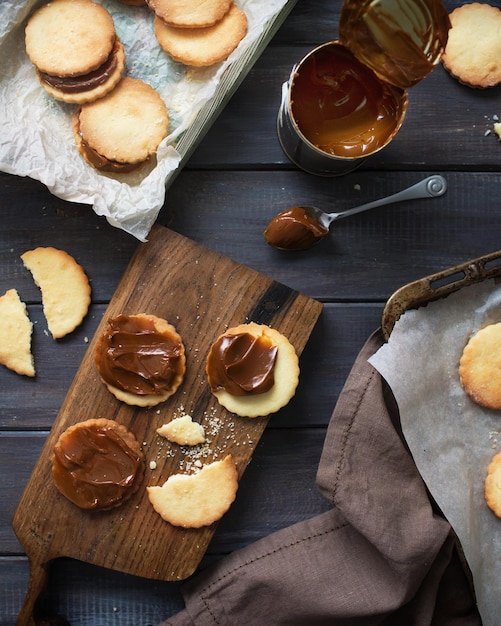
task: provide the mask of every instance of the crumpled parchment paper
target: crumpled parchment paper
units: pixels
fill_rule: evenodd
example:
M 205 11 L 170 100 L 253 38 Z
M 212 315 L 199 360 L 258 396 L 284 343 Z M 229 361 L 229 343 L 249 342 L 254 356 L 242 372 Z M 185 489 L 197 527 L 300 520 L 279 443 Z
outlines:
M 0 170 L 12 174 L 31 177 L 44 183 L 53 194 L 68 201 L 90 204 L 98 215 L 105 216 L 110 224 L 123 229 L 141 240 L 145 240 L 164 202 L 166 185 L 179 167 L 183 156 L 176 148 L 178 141 L 194 122 L 202 107 L 216 97 L 223 76 L 259 38 L 268 22 L 276 17 L 288 0 L 239 0 L 238 4 L 246 13 L 248 20 L 248 34 L 226 61 L 209 68 L 189 68 L 170 59 L 159 46 L 153 32 L 153 13 L 146 7 L 130 7 L 117 0 L 100 0 L 114 18 L 117 33 L 125 47 L 127 75 L 146 81 L 159 91 L 169 110 L 169 134 L 157 151 L 157 166 L 131 175 L 105 175 L 87 165 L 77 151 L 71 127 L 71 116 L 77 107 L 56 101 L 48 96 L 36 77 L 34 69 L 25 52 L 24 29 L 27 18 L 41 2 L 37 0 L 2 0 L 0 6 Z
M 369 360 L 389 384 L 398 402 L 403 432 L 419 471 L 434 498 L 458 536 L 472 573 L 480 612 L 484 626 L 498 626 L 501 618 L 501 595 L 498 590 L 501 573 L 501 520 L 492 513 L 485 503 L 484 484 L 487 466 L 494 455 L 501 450 L 501 412 L 484 409 L 473 402 L 466 396 L 459 379 L 458 370 L 460 357 L 469 337 L 484 325 L 501 321 L 501 287 L 493 279 L 468 287 L 419 309 L 408 311 L 398 320 L 387 343 Z

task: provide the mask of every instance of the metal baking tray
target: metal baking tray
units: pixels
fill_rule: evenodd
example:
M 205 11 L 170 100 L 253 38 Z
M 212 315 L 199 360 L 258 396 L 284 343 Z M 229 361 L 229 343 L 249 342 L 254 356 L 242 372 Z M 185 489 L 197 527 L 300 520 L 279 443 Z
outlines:
M 436 273 L 407 284 L 395 291 L 386 304 L 383 311 L 381 325 L 384 338 L 388 339 L 395 324 L 404 312 L 410 309 L 415 309 L 425 305 L 430 302 L 444 297 L 463 288 L 491 278 L 501 277 L 501 250 L 489 254 L 470 260 L 464 263 Z

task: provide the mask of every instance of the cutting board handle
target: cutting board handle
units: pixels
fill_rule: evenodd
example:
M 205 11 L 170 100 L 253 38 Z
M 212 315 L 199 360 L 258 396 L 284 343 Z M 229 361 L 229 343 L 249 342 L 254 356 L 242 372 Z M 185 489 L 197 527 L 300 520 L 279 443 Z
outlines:
M 25 598 L 16 622 L 16 626 L 36 626 L 35 615 L 35 606 L 37 601 L 47 582 L 49 563 L 40 564 L 30 561 L 30 576 L 28 588 Z

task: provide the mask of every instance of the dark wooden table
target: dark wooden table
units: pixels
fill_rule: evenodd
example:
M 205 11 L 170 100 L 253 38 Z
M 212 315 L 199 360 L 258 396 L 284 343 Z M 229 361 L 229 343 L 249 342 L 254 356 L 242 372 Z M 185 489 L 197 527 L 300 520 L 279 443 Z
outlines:
M 501 111 L 501 89 L 475 90 L 462 86 L 440 67 L 409 92 L 409 111 L 402 130 L 388 148 L 364 162 L 357 171 L 339 178 L 320 178 L 298 171 L 283 155 L 276 134 L 276 119 L 282 85 L 294 64 L 319 43 L 336 38 L 340 2 L 300 0 L 169 190 L 158 222 L 324 303 L 324 310 L 301 360 L 301 386 L 292 402 L 272 418 L 240 486 L 238 501 L 220 523 L 202 566 L 276 530 L 326 511 L 327 504 L 316 490 L 315 475 L 329 418 L 348 372 L 366 338 L 378 327 L 384 303 L 397 288 L 411 281 L 501 248 L 501 145 L 491 129 Z M 36 181 L 0 173 L 0 293 L 16 286 L 36 324 L 33 347 L 39 373 L 34 381 L 0 367 L 0 625 L 13 626 L 24 596 L 29 574 L 28 562 L 11 528 L 12 517 L 26 482 L 93 333 L 133 253 L 139 242 L 97 217 L 89 207 L 62 202 Z M 153 626 L 184 606 L 178 583 L 150 581 L 61 558 L 52 565 L 48 590 L 42 599 L 44 605 L 66 616 L 72 626 L 85 625 Z M 440 200 L 423 200 L 381 208 L 338 223 L 329 238 L 307 253 L 281 253 L 265 245 L 261 231 L 278 211 L 302 201 L 334 210 L 345 209 L 401 189 L 434 172 L 445 175 L 450 187 Z M 56 344 L 46 333 L 40 295 L 18 257 L 26 250 L 41 244 L 64 248 L 84 266 L 92 282 L 93 298 L 90 313 L 77 331 Z M 449 10 L 463 3 L 447 0 Z

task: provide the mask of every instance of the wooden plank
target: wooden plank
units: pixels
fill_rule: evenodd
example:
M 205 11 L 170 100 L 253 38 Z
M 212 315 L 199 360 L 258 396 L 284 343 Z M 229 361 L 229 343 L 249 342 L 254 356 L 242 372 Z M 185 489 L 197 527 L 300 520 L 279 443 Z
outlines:
M 194 571 L 201 559 L 215 530 L 215 525 L 198 529 L 184 529 L 164 523 L 150 504 L 145 490 L 141 489 L 122 506 L 102 514 L 81 510 L 59 494 L 51 479 L 51 458 L 54 445 L 60 434 L 71 425 L 95 416 L 106 416 L 126 425 L 143 445 L 148 460 L 155 460 L 158 466 L 149 477 L 148 484 L 162 484 L 170 474 L 179 472 L 184 456 L 179 447 L 166 456 L 155 429 L 182 408 L 210 428 L 210 419 L 216 415 L 220 425 L 213 435 L 210 455 L 206 462 L 232 454 L 241 478 L 269 418 L 248 419 L 236 417 L 218 405 L 205 380 L 205 358 L 214 339 L 229 326 L 248 321 L 269 324 L 287 336 L 300 355 L 322 309 L 321 304 L 158 225 L 152 232 L 148 243 L 140 245 L 129 266 L 86 353 L 14 516 L 13 526 L 31 561 L 33 581 L 19 622 L 31 615 L 35 598 L 33 590 L 39 588 L 46 564 L 53 558 L 67 556 L 98 565 L 154 579 L 177 580 L 185 578 Z M 153 313 L 173 322 L 184 339 L 187 350 L 187 372 L 180 392 L 153 410 L 136 408 L 118 402 L 101 383 L 94 362 L 95 346 L 109 318 L 119 313 Z M 46 502 L 55 502 L 48 512 Z

